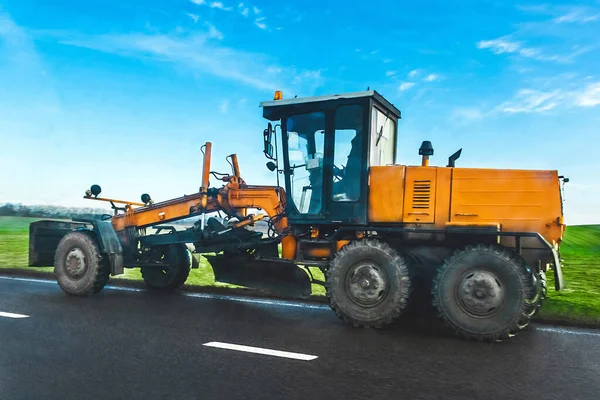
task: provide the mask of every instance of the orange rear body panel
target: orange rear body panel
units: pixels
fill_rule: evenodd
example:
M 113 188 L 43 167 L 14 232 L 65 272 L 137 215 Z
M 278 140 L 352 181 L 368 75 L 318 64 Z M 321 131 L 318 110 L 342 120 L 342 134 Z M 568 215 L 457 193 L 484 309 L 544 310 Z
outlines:
M 560 193 L 560 187 L 557 171 L 513 170 L 471 169 L 455 169 L 453 172 L 450 222 L 500 223 L 502 231 L 523 232 L 538 232 L 550 242 L 561 240 L 563 227 L 558 222 L 562 215 Z
M 533 170 L 510 170 L 455 168 L 388 166 L 386 167 L 371 167 L 370 172 L 369 203 L 369 221 L 374 223 L 395 222 L 440 229 L 459 226 L 498 227 L 503 231 L 518 232 L 535 232 L 540 234 L 550 243 L 555 242 L 560 243 L 564 230 L 562 223 L 562 212 L 559 181 L 557 171 Z

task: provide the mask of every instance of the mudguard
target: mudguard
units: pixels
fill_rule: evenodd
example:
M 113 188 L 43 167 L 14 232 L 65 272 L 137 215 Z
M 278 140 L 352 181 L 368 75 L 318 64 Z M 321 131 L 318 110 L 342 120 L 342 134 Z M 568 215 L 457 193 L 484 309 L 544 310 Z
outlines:
M 100 250 L 108 256 L 111 268 L 111 275 L 116 275 L 123 274 L 124 270 L 123 249 L 120 241 L 114 229 L 110 220 L 99 220 L 77 219 L 73 218 L 73 222 L 84 222 L 92 225 L 100 246 Z

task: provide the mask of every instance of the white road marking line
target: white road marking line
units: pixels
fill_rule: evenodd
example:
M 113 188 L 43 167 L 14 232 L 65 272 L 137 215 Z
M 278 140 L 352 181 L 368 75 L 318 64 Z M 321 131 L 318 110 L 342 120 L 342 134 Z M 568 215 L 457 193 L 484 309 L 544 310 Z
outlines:
M 308 361 L 318 358 L 317 356 L 298 353 L 294 353 L 288 352 L 269 349 L 240 345 L 226 343 L 220 342 L 210 342 L 203 345 L 206 346 L 224 349 L 241 351 L 246 352 L 267 355 L 286 358 Z
M 6 276 L 0 276 L 0 279 L 7 280 L 11 280 L 27 282 L 37 283 L 52 284 L 56 284 L 57 286 L 57 282 L 48 280 L 31 278 L 25 278 Z
M 600 332 L 593 332 L 573 330 L 565 328 L 545 327 L 541 327 L 537 326 L 535 330 L 546 332 L 565 334 L 581 335 L 585 336 L 600 337 Z
M 15 319 L 26 318 L 30 317 L 28 315 L 18 314 L 13 313 L 3 312 L 0 311 L 0 317 L 14 318 Z
M 290 307 L 314 309 L 322 310 L 326 310 L 330 311 L 329 305 L 324 304 L 318 304 L 296 303 L 288 301 L 278 300 L 261 299 L 253 298 L 247 298 L 239 296 L 223 295 L 214 294 L 192 293 L 186 293 L 185 296 L 191 297 L 215 299 L 260 304 Z
M 281 300 L 264 299 L 221 294 L 199 293 L 185 293 L 184 291 L 183 295 L 188 297 L 223 300 L 259 304 L 280 306 L 289 307 L 313 309 L 330 311 L 329 306 L 325 304 L 310 304 L 306 303 Z M 31 278 L 7 277 L 0 276 L 0 279 L 22 281 L 27 282 L 59 285 L 54 281 Z M 145 292 L 148 290 L 142 289 L 107 285 L 105 289 L 121 291 L 138 292 Z

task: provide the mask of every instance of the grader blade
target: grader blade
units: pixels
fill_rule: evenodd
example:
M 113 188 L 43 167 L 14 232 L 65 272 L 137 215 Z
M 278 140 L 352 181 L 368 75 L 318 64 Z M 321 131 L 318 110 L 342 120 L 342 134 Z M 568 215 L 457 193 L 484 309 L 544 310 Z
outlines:
M 211 265 L 217 282 L 226 283 L 252 288 L 266 290 L 274 294 L 304 298 L 309 297 L 311 293 L 311 283 L 307 273 L 296 265 L 286 260 L 268 259 L 258 259 L 246 256 L 219 255 L 213 256 L 204 256 Z

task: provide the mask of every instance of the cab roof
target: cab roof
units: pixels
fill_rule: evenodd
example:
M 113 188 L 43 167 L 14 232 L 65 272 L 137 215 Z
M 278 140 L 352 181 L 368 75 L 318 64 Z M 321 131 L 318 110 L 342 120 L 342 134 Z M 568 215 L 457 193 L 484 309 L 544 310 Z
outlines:
M 398 109 L 375 90 L 369 90 L 367 91 L 354 92 L 339 94 L 307 97 L 265 101 L 260 103 L 260 107 L 267 109 L 278 108 L 286 106 L 292 106 L 313 103 L 318 103 L 331 102 L 348 99 L 367 98 L 373 98 L 383 106 L 392 112 L 397 118 L 401 118 L 401 111 Z

